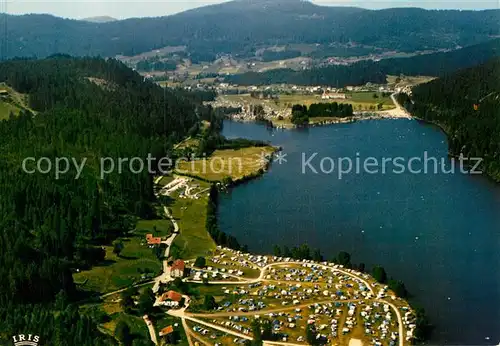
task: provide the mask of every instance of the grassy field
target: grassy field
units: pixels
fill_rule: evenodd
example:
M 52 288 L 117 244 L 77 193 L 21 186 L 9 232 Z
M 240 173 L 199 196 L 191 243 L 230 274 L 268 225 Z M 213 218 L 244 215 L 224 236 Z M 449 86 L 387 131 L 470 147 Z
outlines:
M 261 169 L 265 169 L 265 164 L 262 160 L 262 152 L 269 156 L 276 150 L 272 147 L 253 147 L 236 150 L 216 150 L 211 157 L 206 160 L 200 160 L 188 162 L 184 162 L 179 165 L 178 173 L 195 175 L 211 181 L 220 181 L 229 176 L 234 182 L 245 177 L 256 173 Z
M 28 95 L 19 93 L 4 83 L 0 83 L 0 89 L 7 90 L 9 94 L 6 98 L 0 99 L 0 120 L 7 119 L 9 118 L 11 112 L 18 116 L 21 109 L 24 108 L 29 110 L 33 113 L 37 113 L 28 107 Z
M 20 108 L 7 102 L 1 101 L 0 102 L 0 120 L 8 119 L 11 113 L 15 114 L 13 115 L 18 115 L 20 111 Z
M 260 273 L 261 272 L 257 269 L 242 266 L 237 263 L 226 260 L 226 262 L 227 262 L 231 264 L 230 268 L 234 270 L 241 270 L 243 273 L 243 277 L 249 279 L 254 279 L 259 277 Z M 218 268 L 227 268 L 229 267 L 219 264 L 217 264 L 208 259 L 207 262 L 207 267 Z
M 142 339 L 149 339 L 149 332 L 146 325 L 144 321 L 141 317 L 129 315 L 124 313 L 118 303 L 114 303 L 110 304 L 105 304 L 105 312 L 109 314 L 112 320 L 102 326 L 107 330 L 113 335 L 117 324 L 121 321 L 125 322 L 130 326 L 132 334 Z
M 122 309 L 119 302 L 108 300 L 101 306 L 105 313 L 110 316 L 111 320 L 107 322 L 102 325 L 103 329 L 109 333 L 110 335 L 114 335 L 115 329 L 118 322 L 123 321 L 128 324 L 135 339 L 150 340 L 149 332 L 146 324 L 142 318 L 137 316 L 130 315 L 125 313 Z
M 92 315 L 96 310 L 106 314 L 108 317 L 107 321 L 98 325 L 99 330 L 105 334 L 114 337 L 116 326 L 120 321 L 124 321 L 130 328 L 134 339 L 150 340 L 150 336 L 145 322 L 141 317 L 128 314 L 124 312 L 119 301 L 119 295 L 108 297 L 102 302 L 97 304 L 94 303 L 80 306 L 80 310 L 83 314 Z M 148 288 L 152 288 L 152 284 L 151 286 Z
M 186 334 L 183 329 L 182 326 L 181 320 L 175 317 L 166 314 L 165 313 L 161 319 L 154 322 L 154 326 L 158 334 L 163 328 L 170 326 L 174 326 L 174 327 L 179 329 L 179 333 L 180 339 L 176 345 L 179 346 L 188 346 L 189 344 L 187 340 Z M 175 323 L 179 325 L 176 327 L 175 326 Z
M 179 143 L 175 146 L 175 150 L 176 149 L 195 148 L 199 146 L 200 140 L 196 138 L 187 138 L 187 139 Z
M 387 78 L 387 83 L 390 85 L 396 85 L 394 84 L 403 85 L 416 85 L 424 83 L 426 83 L 435 79 L 436 79 L 436 77 L 424 76 L 406 76 L 400 77 L 401 76 L 388 75 Z M 399 81 L 398 80 L 399 77 Z
M 197 200 L 191 199 L 176 199 L 171 208 L 174 218 L 176 218 L 180 228 L 180 233 L 174 241 L 174 245 L 180 249 L 180 256 L 185 259 L 190 259 L 209 254 L 215 249 L 216 245 L 208 233 L 205 228 L 207 213 L 208 198 L 206 195 Z
M 205 228 L 207 214 L 208 196 L 208 191 L 200 195 L 199 199 L 184 198 L 180 198 L 178 191 L 171 196 L 169 207 L 179 226 L 180 233 L 175 240 L 173 246 L 179 250 L 180 257 L 186 259 L 191 259 L 201 255 L 206 255 L 212 252 L 216 247 L 215 243 L 207 232 Z M 194 180 L 193 183 L 199 185 L 198 191 L 204 190 L 210 188 L 210 184 L 199 180 Z M 170 176 L 166 176 L 160 181 L 159 185 L 165 185 L 172 181 L 174 178 Z
M 147 231 L 147 233 L 151 233 L 155 236 L 162 237 L 167 237 L 171 235 L 173 231 L 173 226 L 170 220 L 162 219 L 158 219 L 154 220 L 139 220 L 135 228 L 140 231 Z
M 276 111 L 284 110 L 293 105 L 289 105 L 286 101 L 278 100 L 262 100 L 251 97 L 250 94 L 240 94 L 238 95 L 219 95 L 218 99 L 232 103 L 237 103 L 245 105 L 262 105 L 267 106 Z M 281 95 L 281 97 L 288 96 L 286 95 Z
M 152 272 L 155 277 L 162 271 L 162 264 L 145 243 L 145 235 L 152 232 L 148 230 L 136 230 L 130 238 L 123 238 L 124 248 L 119 257 L 113 253 L 113 246 L 105 246 L 106 254 L 105 263 L 94 267 L 90 270 L 74 274 L 74 279 L 81 289 L 102 293 L 111 292 L 131 285 L 140 281 L 142 275 L 139 271 L 146 269 Z M 146 227 L 146 223 L 142 226 Z

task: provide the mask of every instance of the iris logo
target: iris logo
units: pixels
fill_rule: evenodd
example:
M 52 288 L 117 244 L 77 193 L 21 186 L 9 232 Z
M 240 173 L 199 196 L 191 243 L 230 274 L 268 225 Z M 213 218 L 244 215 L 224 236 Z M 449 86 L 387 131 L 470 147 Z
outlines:
M 13 336 L 13 338 L 14 346 L 37 346 L 39 341 L 40 341 L 40 337 L 37 335 L 27 334 L 18 334 L 20 335 Z

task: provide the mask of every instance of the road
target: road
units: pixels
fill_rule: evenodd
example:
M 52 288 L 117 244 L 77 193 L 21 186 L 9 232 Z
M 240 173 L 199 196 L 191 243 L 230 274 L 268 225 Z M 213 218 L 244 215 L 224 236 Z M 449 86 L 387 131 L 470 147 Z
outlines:
M 170 269 L 168 265 L 168 260 L 170 253 L 170 249 L 176 237 L 179 232 L 179 227 L 176 221 L 168 208 L 165 206 L 163 208 L 165 214 L 170 220 L 174 226 L 174 230 L 172 234 L 166 241 L 162 241 L 166 246 L 163 263 L 163 273 L 154 280 L 153 292 L 157 293 L 162 282 L 165 283 L 173 280 L 170 276 Z M 151 338 L 152 342 L 156 345 L 158 345 L 157 336 L 153 324 L 150 320 L 146 322 Z M 154 180 L 156 185 L 160 182 L 162 177 L 159 177 Z M 188 341 L 191 346 L 193 345 L 189 335 L 187 335 Z M 188 307 L 189 305 L 190 298 L 186 296 L 187 300 Z M 182 321 L 184 326 L 185 323 L 184 318 Z M 157 192 L 156 194 L 157 198 L 158 196 Z M 158 303 L 158 301 L 154 304 Z
M 404 333 L 403 320 L 401 314 L 399 310 L 395 305 L 388 301 L 381 299 L 376 299 L 377 302 L 388 304 L 394 311 L 395 312 L 398 319 L 399 335 L 399 344 L 400 346 L 404 346 L 404 339 L 405 341 Z
M 183 319 L 188 320 L 207 327 L 220 331 L 224 333 L 230 334 L 238 337 L 241 338 L 249 340 L 254 340 L 251 336 L 229 329 L 223 327 L 216 324 L 215 324 L 197 319 L 193 317 L 188 316 L 184 316 Z
M 412 115 L 407 112 L 406 109 L 399 104 L 396 98 L 397 93 L 395 93 L 391 95 L 391 99 L 396 107 L 397 108 L 384 112 L 384 113 L 388 114 L 395 118 L 402 118 L 413 119 Z
M 304 346 L 304 344 L 296 344 L 287 342 L 269 341 L 263 341 L 263 346 L 272 346 L 276 345 L 291 346 Z
M 153 324 L 147 315 L 143 318 L 148 328 L 150 335 L 151 341 L 156 345 L 158 345 L 157 335 Z
M 153 293 L 158 293 L 161 282 L 165 283 L 174 280 L 170 276 L 170 269 L 168 265 L 168 260 L 170 253 L 170 248 L 179 232 L 179 227 L 176 221 L 168 208 L 164 206 L 164 211 L 166 215 L 171 221 L 174 227 L 174 233 L 165 241 L 161 243 L 166 244 L 166 247 L 164 255 L 163 266 L 163 272 L 160 276 L 155 279 L 155 284 L 153 288 Z
M 187 339 L 189 346 L 194 346 L 194 344 L 191 338 L 196 336 L 193 332 L 189 327 L 187 324 L 186 320 L 183 317 L 182 320 L 182 324 L 184 331 L 185 329 Z

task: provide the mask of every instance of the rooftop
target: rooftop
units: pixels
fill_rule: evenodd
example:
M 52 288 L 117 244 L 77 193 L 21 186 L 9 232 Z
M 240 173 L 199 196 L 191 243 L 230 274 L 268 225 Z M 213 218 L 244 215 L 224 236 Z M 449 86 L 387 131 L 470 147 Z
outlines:
M 179 302 L 182 298 L 182 294 L 179 293 L 171 290 L 163 294 L 160 299 L 162 301 L 170 300 Z
M 185 262 L 182 260 L 175 260 L 171 267 L 171 270 L 179 270 L 184 271 L 185 267 Z
M 166 327 L 160 331 L 159 335 L 162 336 L 164 336 L 170 334 L 174 331 L 172 326 L 168 326 Z

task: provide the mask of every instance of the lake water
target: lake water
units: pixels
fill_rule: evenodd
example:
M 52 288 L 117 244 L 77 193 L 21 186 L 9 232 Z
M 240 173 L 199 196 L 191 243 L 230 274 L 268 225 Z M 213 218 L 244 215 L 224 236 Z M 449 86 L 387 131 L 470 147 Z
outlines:
M 220 198 L 219 221 L 222 230 L 237 237 L 240 243 L 248 245 L 251 251 L 259 253 L 272 253 L 274 244 L 285 245 L 290 247 L 306 243 L 312 248 L 319 248 L 326 258 L 330 259 L 340 251 L 352 253 L 352 263 L 364 262 L 368 268 L 378 264 L 383 266 L 389 275 L 402 281 L 423 307 L 436 327 L 431 343 L 479 345 L 497 345 L 500 341 L 500 187 L 484 177 L 459 174 L 434 173 L 432 164 L 426 174 L 394 174 L 390 165 L 385 174 L 352 173 L 339 178 L 337 169 L 329 174 L 320 172 L 320 158 L 329 157 L 335 160 L 341 157 L 364 160 L 368 157 L 382 158 L 411 157 L 424 157 L 424 151 L 430 157 L 442 158 L 448 165 L 446 136 L 436 127 L 411 120 L 376 120 L 297 130 L 269 130 L 264 126 L 252 123 L 225 122 L 223 134 L 229 138 L 242 137 L 268 141 L 283 148 L 287 162 L 280 165 L 275 161 L 269 172 L 262 177 L 234 189 Z M 306 160 L 315 153 L 319 154 L 310 162 L 317 175 L 307 165 L 305 175 L 302 171 L 302 154 Z M 331 170 L 328 160 L 322 165 L 326 173 Z

